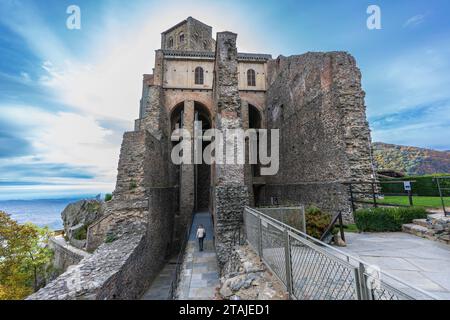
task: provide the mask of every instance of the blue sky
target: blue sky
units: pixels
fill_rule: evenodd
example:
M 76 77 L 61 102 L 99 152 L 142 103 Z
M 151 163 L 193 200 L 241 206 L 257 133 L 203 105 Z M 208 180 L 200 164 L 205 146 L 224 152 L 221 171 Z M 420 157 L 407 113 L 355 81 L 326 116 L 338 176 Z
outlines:
M 448 0 L 414 1 L 365 1 L 361 0 L 331 1 L 233 1 L 155 1 L 23 0 L 0 0 L 0 199 L 52 198 L 62 196 L 113 191 L 122 133 L 131 129 L 138 114 L 142 73 L 151 73 L 154 61 L 154 50 L 160 47 L 160 33 L 188 16 L 192 16 L 212 26 L 215 32 L 227 30 L 237 32 L 239 51 L 269 53 L 273 56 L 299 54 L 309 51 L 325 51 L 344 50 L 354 55 L 362 72 L 368 116 L 374 140 L 450 151 L 450 25 Z M 382 30 L 370 30 L 366 27 L 367 7 L 373 4 L 381 8 Z M 68 5 L 78 5 L 81 10 L 81 30 L 66 29 L 67 9 Z

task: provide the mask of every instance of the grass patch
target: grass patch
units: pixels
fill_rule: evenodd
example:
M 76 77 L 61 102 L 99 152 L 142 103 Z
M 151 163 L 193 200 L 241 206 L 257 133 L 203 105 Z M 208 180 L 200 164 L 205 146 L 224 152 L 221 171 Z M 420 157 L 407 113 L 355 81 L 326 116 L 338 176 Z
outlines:
M 356 224 L 347 224 L 349 225 L 344 225 L 344 231 L 350 233 L 358 233 L 360 232 Z
M 442 206 L 441 197 L 433 197 L 419 196 L 417 197 L 413 197 L 413 205 L 417 207 L 434 208 L 441 208 Z M 384 204 L 404 205 L 409 206 L 409 200 L 408 196 L 385 196 L 384 199 L 377 199 L 377 203 Z M 444 197 L 445 204 L 450 206 L 450 197 Z

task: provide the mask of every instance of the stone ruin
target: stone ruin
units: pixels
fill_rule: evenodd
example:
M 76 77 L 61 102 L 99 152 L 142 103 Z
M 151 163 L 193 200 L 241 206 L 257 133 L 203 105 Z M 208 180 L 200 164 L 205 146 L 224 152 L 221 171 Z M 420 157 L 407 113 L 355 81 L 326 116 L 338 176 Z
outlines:
M 346 221 L 353 221 L 346 185 L 342 183 L 350 181 L 368 181 L 374 178 L 371 158 L 371 140 L 364 100 L 365 94 L 361 87 L 361 74 L 353 57 L 345 52 L 310 53 L 273 59 L 270 55 L 242 53 L 237 50 L 237 35 L 230 32 L 218 32 L 214 41 L 211 27 L 190 17 L 162 34 L 161 49 L 156 50 L 153 74 L 144 74 L 142 97 L 134 131 L 125 133 L 121 149 L 116 188 L 112 200 L 106 204 L 101 217 L 88 227 L 86 249 L 92 254 L 29 299 L 138 299 L 165 264 L 167 258 L 176 253 L 181 244 L 194 212 L 209 211 L 213 217 L 216 250 L 220 267 L 224 266 L 228 258 L 232 235 L 241 222 L 244 206 L 314 204 L 332 213 L 343 212 Z M 173 145 L 171 134 L 174 129 L 182 128 L 194 133 L 194 120 L 202 120 L 203 128 L 280 129 L 280 170 L 275 176 L 261 176 L 259 165 L 199 165 L 189 164 L 173 165 L 170 156 Z

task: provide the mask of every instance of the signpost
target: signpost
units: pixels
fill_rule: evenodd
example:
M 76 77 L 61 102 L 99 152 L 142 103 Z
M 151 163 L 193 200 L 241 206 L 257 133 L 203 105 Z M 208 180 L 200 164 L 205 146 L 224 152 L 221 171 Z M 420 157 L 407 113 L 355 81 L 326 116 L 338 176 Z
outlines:
M 413 206 L 412 191 L 412 186 L 411 181 L 404 181 L 404 189 L 408 194 L 409 202 L 410 206 Z

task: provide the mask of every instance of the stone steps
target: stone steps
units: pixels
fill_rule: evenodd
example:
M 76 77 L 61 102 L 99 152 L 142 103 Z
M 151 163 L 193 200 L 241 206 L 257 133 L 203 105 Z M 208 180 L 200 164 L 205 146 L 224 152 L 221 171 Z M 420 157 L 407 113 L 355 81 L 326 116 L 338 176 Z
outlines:
M 450 223 L 450 217 L 444 217 L 441 215 L 429 215 L 427 219 L 417 219 L 413 220 L 413 223 L 403 225 L 402 228 L 403 232 L 411 234 L 420 237 L 450 245 L 450 235 L 448 231 L 449 229 L 448 227 Z
M 428 219 L 415 219 L 414 221 L 413 219 L 413 224 L 418 225 L 423 227 L 428 228 L 430 227 L 430 223 L 426 220 Z
M 404 232 L 415 235 L 420 237 L 425 238 L 432 240 L 434 240 L 434 236 L 435 232 L 423 226 L 415 224 L 404 224 L 402 228 L 403 232 Z

